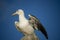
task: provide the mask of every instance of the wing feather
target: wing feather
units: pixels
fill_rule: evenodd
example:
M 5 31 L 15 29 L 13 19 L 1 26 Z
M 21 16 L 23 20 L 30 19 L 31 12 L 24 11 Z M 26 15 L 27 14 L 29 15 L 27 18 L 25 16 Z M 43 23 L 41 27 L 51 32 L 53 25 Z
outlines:
M 38 19 L 34 16 L 33 15 L 29 15 L 30 18 L 29 19 L 30 24 L 34 26 L 32 27 L 37 30 L 39 30 L 44 34 L 47 39 L 48 39 L 48 37 L 47 33 L 45 29 Z
M 21 32 L 21 29 L 19 27 L 19 22 L 17 21 L 15 21 L 15 25 L 17 30 Z

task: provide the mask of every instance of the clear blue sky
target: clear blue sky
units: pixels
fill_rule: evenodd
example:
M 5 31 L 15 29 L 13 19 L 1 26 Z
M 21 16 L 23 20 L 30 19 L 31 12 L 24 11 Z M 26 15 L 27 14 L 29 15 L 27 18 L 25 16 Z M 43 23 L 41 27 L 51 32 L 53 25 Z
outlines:
M 41 22 L 45 28 L 48 34 L 48 38 L 50 38 L 47 40 L 60 40 L 60 35 L 59 37 L 60 31 L 60 20 L 59 22 L 60 18 L 59 9 L 60 4 L 59 3 L 60 1 L 58 0 L 0 0 L 0 40 L 20 40 L 23 36 L 24 35 L 20 32 L 16 30 L 14 23 L 15 20 L 18 20 L 18 16 L 12 16 L 12 15 L 15 11 L 19 9 L 23 9 L 25 13 L 26 18 L 30 18 L 28 16 L 29 13 L 30 15 L 30 13 L 36 16 Z M 44 35 L 40 32 L 39 31 L 35 31 L 36 35 L 42 40 L 46 40 L 45 39 Z

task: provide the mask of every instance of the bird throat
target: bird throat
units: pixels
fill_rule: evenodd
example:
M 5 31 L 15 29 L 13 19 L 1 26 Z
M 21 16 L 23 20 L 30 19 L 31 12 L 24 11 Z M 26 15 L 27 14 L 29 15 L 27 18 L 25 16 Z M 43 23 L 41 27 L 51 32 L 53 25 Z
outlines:
M 27 24 L 28 26 L 28 21 L 25 17 L 24 15 L 19 15 L 19 18 L 20 28 L 24 29 L 26 26 Z
M 25 22 L 26 20 L 25 16 L 23 15 L 19 15 L 19 22 Z

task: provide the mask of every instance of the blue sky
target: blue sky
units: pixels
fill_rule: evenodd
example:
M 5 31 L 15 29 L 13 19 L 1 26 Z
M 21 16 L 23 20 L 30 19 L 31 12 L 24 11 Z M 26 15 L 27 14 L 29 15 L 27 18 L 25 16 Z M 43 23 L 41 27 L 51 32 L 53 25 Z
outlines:
M 59 8 L 60 4 L 59 6 L 59 0 L 0 0 L 0 19 L 1 17 L 0 22 L 0 40 L 18 40 L 22 38 L 23 36 L 24 35 L 20 32 L 16 30 L 14 23 L 15 20 L 18 20 L 18 16 L 12 16 L 12 15 L 15 11 L 19 9 L 23 9 L 25 13 L 26 18 L 29 18 L 28 15 L 29 14 L 35 15 L 41 22 L 45 28 L 48 34 L 49 39 L 47 40 L 59 40 L 60 35 L 59 37 L 60 31 L 59 33 L 60 27 L 59 23 L 60 25 L 59 21 L 60 23 L 59 19 L 60 21 L 59 17 L 60 19 Z M 35 31 L 36 35 L 42 40 L 45 40 L 46 39 L 42 33 L 38 31 Z

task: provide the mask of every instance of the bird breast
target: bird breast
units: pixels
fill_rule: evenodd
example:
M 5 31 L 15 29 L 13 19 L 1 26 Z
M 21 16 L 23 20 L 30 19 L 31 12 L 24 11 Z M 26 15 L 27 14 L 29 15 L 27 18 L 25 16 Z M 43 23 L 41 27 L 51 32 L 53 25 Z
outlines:
M 24 22 L 20 22 L 19 26 L 23 28 L 24 27 L 28 25 L 28 22 L 26 21 L 22 21 Z
M 25 22 L 27 21 L 20 23 L 19 27 L 20 27 L 22 31 L 28 34 L 32 34 L 34 31 L 33 27 L 28 23 L 30 22 Z

